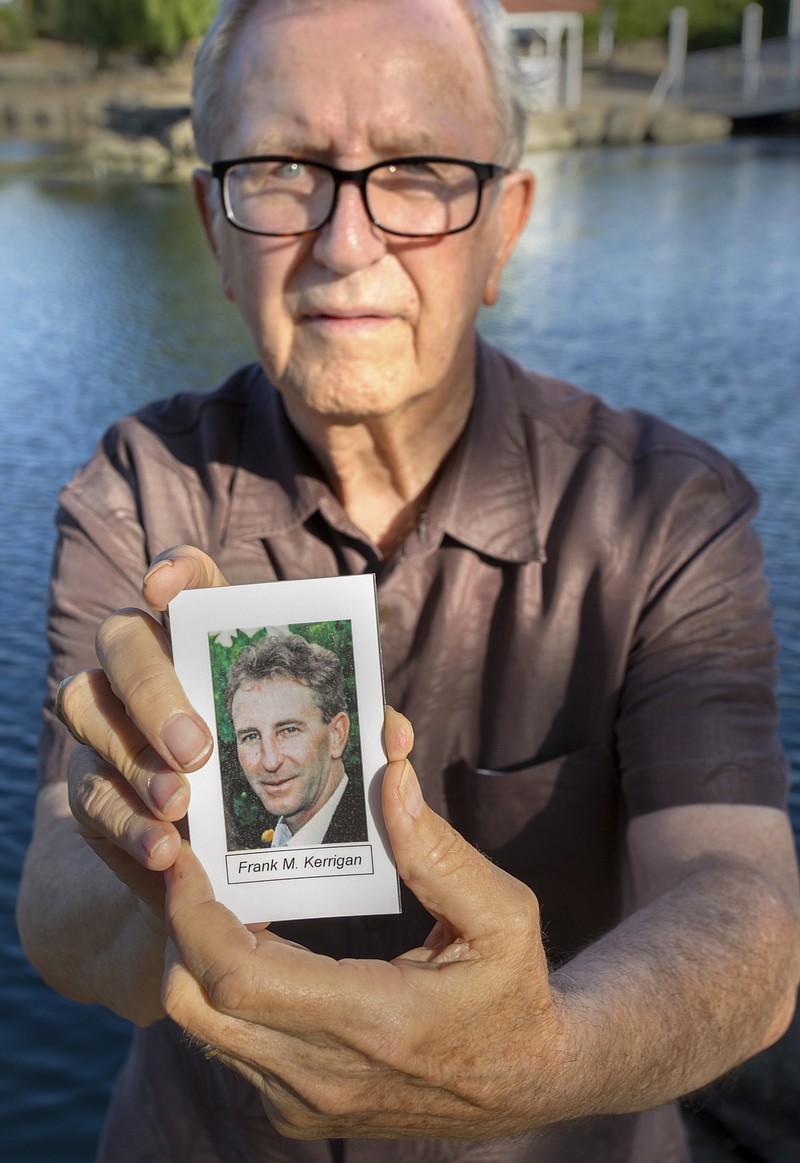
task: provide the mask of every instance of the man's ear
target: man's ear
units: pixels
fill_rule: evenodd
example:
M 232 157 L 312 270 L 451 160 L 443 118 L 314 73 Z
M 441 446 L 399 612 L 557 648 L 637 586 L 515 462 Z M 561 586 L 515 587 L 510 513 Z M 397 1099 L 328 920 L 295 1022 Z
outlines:
M 340 712 L 329 722 L 328 726 L 331 732 L 331 758 L 335 760 L 341 759 L 345 749 L 349 735 L 349 729 L 350 723 L 348 715 L 344 712 Z
M 535 187 L 535 178 L 530 170 L 516 170 L 502 179 L 497 210 L 500 220 L 500 238 L 494 260 L 487 279 L 483 294 L 483 303 L 487 306 L 493 306 L 499 298 L 501 275 L 528 220 L 533 203 Z
M 234 296 L 227 277 L 219 240 L 219 231 L 225 227 L 224 214 L 220 203 L 218 184 L 209 171 L 197 168 L 193 171 L 192 180 L 194 199 L 210 249 L 219 268 L 222 292 L 227 299 L 234 302 Z

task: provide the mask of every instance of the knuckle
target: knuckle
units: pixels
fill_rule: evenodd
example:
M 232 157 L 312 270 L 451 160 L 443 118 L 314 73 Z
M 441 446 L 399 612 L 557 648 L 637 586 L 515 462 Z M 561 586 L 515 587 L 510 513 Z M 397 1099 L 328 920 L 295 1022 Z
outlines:
M 172 688 L 171 673 L 165 670 L 165 659 L 149 658 L 143 662 L 129 679 L 126 685 L 125 696 L 126 704 L 132 709 L 142 705 L 151 706 L 162 697 L 169 699 L 170 703 L 169 694 Z
M 192 561 L 193 571 L 192 585 L 197 588 L 220 587 L 228 584 L 216 563 L 207 553 L 197 547 L 183 546 L 183 551 L 189 553 Z
M 214 1008 L 225 1014 L 233 1015 L 251 1009 L 254 999 L 254 989 L 251 975 L 242 964 L 234 966 L 226 966 L 217 972 L 212 966 L 205 982 L 208 994 Z
M 113 686 L 115 675 L 120 674 L 127 677 L 138 672 L 143 662 L 147 662 L 154 656 L 160 659 L 168 657 L 163 631 L 157 621 L 145 611 L 135 607 L 127 607 L 116 611 L 105 619 L 97 629 L 95 642 L 97 655 Z
M 101 656 L 122 637 L 126 636 L 130 629 L 132 621 L 149 617 L 143 611 L 133 607 L 124 607 L 107 616 L 100 624 L 96 632 L 96 645 Z
M 349 1094 L 349 1090 L 341 1086 L 323 1084 L 319 1089 L 313 1108 L 316 1122 L 323 1120 L 328 1126 L 332 1122 L 337 1125 L 346 1122 L 354 1115 L 356 1105 Z
M 289 1139 L 296 1140 L 312 1140 L 333 1137 L 331 1128 L 326 1125 L 322 1125 L 318 1119 L 310 1116 L 308 1112 L 299 1107 L 290 1114 L 282 1111 L 277 1107 L 273 1106 L 270 1116 L 270 1120 L 280 1134 Z
M 91 678 L 91 672 L 83 671 L 74 675 L 62 685 L 59 701 L 61 715 L 67 721 L 71 728 L 79 733 L 82 720 L 86 718 L 86 713 L 92 701 Z
M 76 818 L 88 818 L 88 812 L 97 795 L 97 786 L 102 777 L 96 769 L 99 761 L 96 755 L 87 747 L 78 745 L 74 750 L 69 760 L 67 784 L 69 806 Z
M 512 876 L 508 873 L 504 873 L 504 879 L 508 888 L 510 906 L 519 916 L 533 919 L 538 922 L 539 912 L 539 903 L 536 894 L 526 883 Z
M 77 748 L 70 760 L 68 776 L 68 802 L 73 815 L 83 829 L 89 830 L 96 839 L 98 834 L 113 841 L 123 847 L 131 850 L 135 847 L 141 828 L 141 819 L 118 786 L 120 776 L 87 747 Z
M 164 975 L 161 990 L 161 1000 L 163 1008 L 169 1017 L 181 1027 L 186 1027 L 188 1023 L 188 1013 L 189 1009 L 185 986 L 182 980 L 182 974 L 174 968 Z
M 451 876 L 474 855 L 473 851 L 456 831 L 444 820 L 440 820 L 439 826 L 430 840 L 427 854 L 430 870 L 434 875 Z
M 346 1125 L 349 1117 L 353 1114 L 353 1104 L 336 1100 L 332 1093 L 334 1087 L 312 1086 L 304 1079 L 302 1083 L 293 1085 L 290 1093 L 283 1094 L 271 1111 L 270 1117 L 279 1132 L 289 1139 L 318 1139 L 335 1137 L 337 1130 Z
M 114 834 L 116 830 L 114 826 L 110 789 L 107 782 L 103 779 L 85 776 L 80 785 L 76 803 L 81 818 L 97 826 L 105 834 Z
M 504 877 L 507 893 L 503 917 L 503 927 L 509 939 L 517 939 L 527 947 L 533 933 L 538 933 L 540 925 L 540 912 L 538 900 L 534 892 L 525 884 L 504 873 Z
M 131 731 L 124 741 L 120 739 L 109 729 L 109 743 L 113 750 L 112 759 L 114 770 L 141 795 L 145 792 L 153 768 L 155 753 L 144 737 Z

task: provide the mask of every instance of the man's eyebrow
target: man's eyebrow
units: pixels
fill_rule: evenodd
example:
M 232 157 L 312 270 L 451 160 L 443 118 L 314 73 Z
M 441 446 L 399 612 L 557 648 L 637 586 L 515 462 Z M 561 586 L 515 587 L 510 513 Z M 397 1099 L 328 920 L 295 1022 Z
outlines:
M 332 152 L 331 143 L 306 138 L 280 135 L 267 135 L 252 142 L 247 151 L 247 156 L 281 155 L 324 161 L 330 157 Z M 400 136 L 394 134 L 390 137 L 375 137 L 369 142 L 379 161 L 382 156 L 388 159 L 410 156 L 430 154 L 434 155 L 443 153 L 441 147 L 432 134 L 423 131 Z
M 440 154 L 444 152 L 441 145 L 433 135 L 425 131 L 419 131 L 412 134 L 400 135 L 393 133 L 391 137 L 375 136 L 370 143 L 377 152 L 387 157 L 410 156 L 424 154 Z
M 298 143 L 288 139 L 275 137 L 263 137 L 252 142 L 247 149 L 247 156 L 254 156 L 276 154 L 292 154 L 299 153 L 300 148 Z

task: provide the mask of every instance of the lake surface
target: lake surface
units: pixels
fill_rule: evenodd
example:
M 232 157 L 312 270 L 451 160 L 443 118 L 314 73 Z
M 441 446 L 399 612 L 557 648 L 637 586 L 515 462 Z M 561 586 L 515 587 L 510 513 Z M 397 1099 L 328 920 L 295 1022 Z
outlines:
M 89 187 L 17 177 L 0 181 L 0 390 L 2 394 L 0 632 L 0 905 L 2 909 L 0 989 L 4 1036 L 0 1056 L 0 1122 L 9 1163 L 89 1163 L 113 1072 L 124 1053 L 126 1027 L 100 1010 L 76 1006 L 50 993 L 27 966 L 16 941 L 12 908 L 34 795 L 34 751 L 45 658 L 43 634 L 55 495 L 60 484 L 87 458 L 102 430 L 122 413 L 175 390 L 212 388 L 236 365 L 251 358 L 251 343 L 230 306 L 222 302 L 186 189 Z M 540 179 L 537 212 L 508 273 L 501 304 L 482 319 L 482 331 L 522 362 L 587 386 L 614 403 L 652 410 L 722 448 L 742 466 L 764 495 L 760 520 L 782 648 L 782 735 L 797 775 L 800 768 L 800 402 L 800 140 L 734 139 L 710 146 L 540 154 L 530 160 Z M 800 829 L 800 797 L 795 783 L 792 811 Z

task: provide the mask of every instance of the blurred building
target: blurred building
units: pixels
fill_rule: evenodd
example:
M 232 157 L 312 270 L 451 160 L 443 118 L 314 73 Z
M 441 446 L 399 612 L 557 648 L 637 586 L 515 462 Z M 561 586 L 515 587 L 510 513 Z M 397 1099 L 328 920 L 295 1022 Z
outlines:
M 561 106 L 570 107 L 580 104 L 583 57 L 583 15 L 598 10 L 598 0 L 503 0 L 518 46 L 524 82 L 524 97 L 530 112 L 550 110 Z

